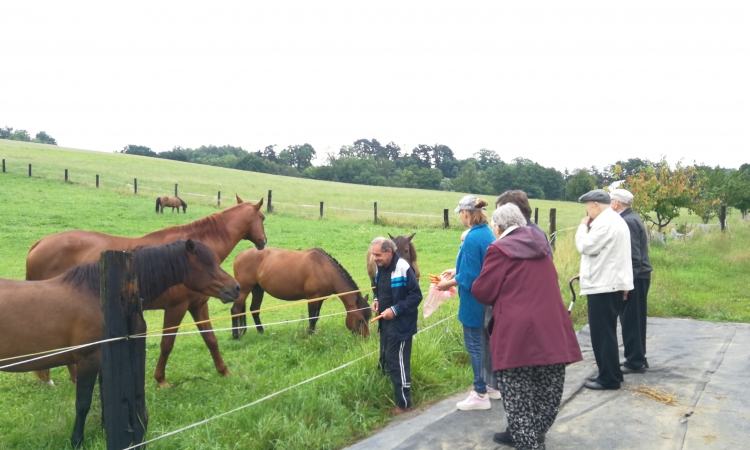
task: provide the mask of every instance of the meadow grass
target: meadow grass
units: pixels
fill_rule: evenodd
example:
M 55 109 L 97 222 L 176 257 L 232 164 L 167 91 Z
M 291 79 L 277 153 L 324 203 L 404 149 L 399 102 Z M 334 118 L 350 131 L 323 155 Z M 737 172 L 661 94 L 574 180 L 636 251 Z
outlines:
M 14 161 L 0 178 L 0 278 L 24 279 L 27 248 L 40 237 L 70 229 L 85 229 L 135 237 L 163 227 L 185 223 L 218 210 L 210 201 L 189 203 L 188 214 L 154 214 L 153 193 L 135 195 L 125 188 L 94 188 L 93 183 L 62 183 L 62 168 L 79 167 L 112 179 L 121 176 L 124 183 L 134 173 L 167 186 L 179 181 L 182 191 L 193 182 L 208 189 L 235 187 L 241 196 L 256 200 L 254 193 L 274 189 L 274 198 L 289 196 L 300 203 L 337 196 L 347 207 L 389 197 L 393 211 L 427 213 L 453 205 L 462 194 L 428 191 L 369 187 L 281 177 L 123 155 L 67 150 L 36 144 L 0 141 L 0 157 Z M 224 379 L 218 375 L 199 335 L 179 336 L 166 369 L 172 388 L 157 390 L 151 375 L 159 353 L 159 339 L 147 340 L 147 399 L 150 418 L 148 438 L 157 436 L 245 404 L 377 350 L 377 334 L 373 326 L 374 339 L 354 338 L 345 327 L 343 315 L 320 319 L 317 333 L 309 337 L 306 322 L 267 327 L 263 336 L 251 329 L 243 339 L 234 342 L 229 331 L 218 332 L 219 346 L 233 376 Z M 371 433 L 389 421 L 385 412 L 394 405 L 391 382 L 376 371 L 376 354 L 342 370 L 241 411 L 150 445 L 154 449 L 309 448 L 340 448 Z M 750 263 L 748 223 L 730 219 L 731 234 L 698 234 L 690 241 L 651 246 L 651 259 L 655 269 L 650 296 L 649 315 L 666 317 L 689 317 L 705 320 L 750 322 L 750 303 L 744 287 Z M 415 240 L 422 273 L 437 273 L 454 265 L 461 229 L 453 227 L 445 230 L 431 223 L 410 222 L 410 216 L 375 226 L 369 216 L 326 214 L 324 220 L 279 206 L 264 222 L 270 246 L 293 249 L 322 247 L 342 263 L 362 289 L 368 284 L 364 256 L 369 242 L 375 235 L 417 233 Z M 42 386 L 29 374 L 0 374 L 0 448 L 54 449 L 67 447 L 73 423 L 74 388 L 67 380 L 67 370 L 60 368 L 51 371 L 57 387 Z M 417 407 L 469 388 L 472 376 L 457 319 L 452 319 L 416 337 L 412 359 L 413 395 Z M 564 298 L 569 302 L 568 279 L 577 274 L 580 258 L 573 243 L 574 229 L 559 233 L 554 257 Z M 100 408 L 97 391 L 86 429 L 87 448 L 105 449 L 104 433 L 99 426 Z M 261 314 L 265 323 L 307 317 L 307 307 L 298 306 Z M 456 300 L 447 302 L 429 318 L 420 320 L 420 329 L 457 313 Z M 576 203 L 548 202 L 558 208 L 558 215 L 579 221 L 582 207 Z M 586 323 L 585 298 L 575 305 L 572 319 L 577 329 Z M 34 172 L 47 166 L 50 176 L 28 178 L 21 162 L 33 160 Z M 212 318 L 229 314 L 229 307 L 213 299 L 208 302 Z M 148 329 L 161 329 L 162 311 L 147 311 Z M 222 265 L 230 274 L 235 255 L 252 245 L 243 240 Z M 321 314 L 344 311 L 339 299 L 326 300 Z M 290 304 L 266 297 L 263 307 Z M 39 315 L 39 320 L 54 320 L 31 306 L 30 313 Z M 230 327 L 229 319 L 214 324 L 214 328 Z

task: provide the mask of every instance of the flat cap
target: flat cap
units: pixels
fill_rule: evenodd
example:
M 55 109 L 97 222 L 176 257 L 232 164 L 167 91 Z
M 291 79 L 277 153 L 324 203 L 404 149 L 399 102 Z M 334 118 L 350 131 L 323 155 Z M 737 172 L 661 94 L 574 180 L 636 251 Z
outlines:
M 605 191 L 601 189 L 596 189 L 590 191 L 583 195 L 579 198 L 579 202 L 585 203 L 586 202 L 591 202 L 604 203 L 608 204 L 611 202 L 610 195 Z
M 634 196 L 631 192 L 625 189 L 615 189 L 610 192 L 611 199 L 627 204 L 632 204 Z

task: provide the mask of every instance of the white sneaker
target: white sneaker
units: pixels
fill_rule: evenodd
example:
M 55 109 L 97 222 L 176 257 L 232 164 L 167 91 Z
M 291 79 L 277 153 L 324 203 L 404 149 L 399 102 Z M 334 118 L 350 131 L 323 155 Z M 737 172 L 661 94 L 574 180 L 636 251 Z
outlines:
M 469 395 L 469 397 L 465 400 L 457 403 L 456 406 L 459 410 L 465 411 L 474 410 L 489 410 L 491 407 L 490 399 L 488 395 L 481 397 L 475 392 L 477 391 L 472 390 Z
M 499 391 L 487 386 L 487 394 L 490 399 L 497 400 L 501 399 L 502 397 L 501 393 Z

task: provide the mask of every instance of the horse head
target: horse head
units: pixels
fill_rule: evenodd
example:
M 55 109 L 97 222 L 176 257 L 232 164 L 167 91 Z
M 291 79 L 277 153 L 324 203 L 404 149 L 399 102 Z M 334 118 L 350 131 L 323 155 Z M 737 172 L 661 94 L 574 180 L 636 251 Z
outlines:
M 369 294 L 363 297 L 360 292 L 351 295 L 357 296 L 355 301 L 356 307 L 359 311 L 348 313 L 346 319 L 346 326 L 353 334 L 360 335 L 363 337 L 370 337 L 369 328 L 369 321 L 372 315 L 369 305 Z
M 245 202 L 236 194 L 236 200 L 239 205 L 243 205 L 244 210 L 250 215 L 250 220 L 247 221 L 243 239 L 253 242 L 258 250 L 262 250 L 265 246 L 267 242 L 267 238 L 265 232 L 263 223 L 265 218 L 261 210 L 263 203 L 263 198 L 257 204 L 253 204 L 250 202 Z
M 233 303 L 240 295 L 240 286 L 232 276 L 222 269 L 221 264 L 216 253 L 207 246 L 199 241 L 187 240 L 184 245 L 188 255 L 189 268 L 183 284 L 189 289 L 209 296 L 218 298 L 224 303 Z
M 388 236 L 396 244 L 396 251 L 400 257 L 406 259 L 410 264 L 415 273 L 415 275 L 419 280 L 420 272 L 417 263 L 417 253 L 412 240 L 416 233 L 406 236 L 393 237 L 389 232 Z

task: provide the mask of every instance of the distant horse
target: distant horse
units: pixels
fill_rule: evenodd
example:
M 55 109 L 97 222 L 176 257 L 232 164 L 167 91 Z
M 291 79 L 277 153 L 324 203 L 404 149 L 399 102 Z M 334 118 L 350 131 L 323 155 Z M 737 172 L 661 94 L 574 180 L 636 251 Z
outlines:
M 100 283 L 99 262 L 69 268 L 61 275 L 45 281 L 24 281 L 0 279 L 0 360 L 95 342 L 103 339 L 103 317 L 100 305 Z M 239 295 L 240 288 L 236 281 L 222 269 L 217 255 L 207 246 L 197 241 L 179 239 L 168 245 L 134 249 L 132 266 L 136 274 L 138 293 L 145 303 L 152 302 L 173 286 L 183 284 L 186 288 L 204 295 L 216 296 L 226 303 L 234 301 Z M 64 365 L 75 365 L 77 374 L 76 399 L 75 403 L 76 417 L 71 440 L 72 445 L 77 447 L 83 443 L 84 424 L 91 405 L 93 389 L 101 366 L 101 345 L 95 345 L 5 368 L 9 372 L 22 372 L 44 370 Z M 33 358 L 24 357 L 3 361 L 0 366 L 28 360 Z M 138 332 L 145 332 L 145 323 Z M 39 315 L 38 311 L 51 313 Z
M 156 212 L 158 213 L 161 212 L 162 214 L 165 207 L 171 207 L 173 213 L 176 207 L 178 214 L 181 206 L 183 209 L 183 213 L 186 213 L 187 204 L 180 198 L 176 196 L 162 196 L 156 198 Z
M 389 232 L 388 237 L 397 245 L 396 253 L 402 258 L 406 259 L 410 264 L 414 272 L 417 279 L 419 280 L 420 276 L 420 272 L 417 263 L 417 253 L 412 240 L 416 233 L 409 236 L 403 236 L 393 237 Z M 367 269 L 371 284 L 371 286 L 375 287 L 375 277 L 377 269 L 376 263 L 372 258 L 368 247 L 366 258 L 367 262 Z
M 247 295 L 252 292 L 251 312 L 259 310 L 265 292 L 280 300 L 290 300 L 311 299 L 331 295 L 360 290 L 346 270 L 330 255 L 319 248 L 297 251 L 274 248 L 267 248 L 261 252 L 251 248 L 240 253 L 234 261 L 234 274 L 241 287 L 241 291 L 231 310 L 232 314 L 245 313 Z M 339 296 L 348 312 L 359 309 L 346 315 L 346 326 L 350 331 L 369 337 L 369 328 L 368 321 L 372 315 L 368 303 L 369 295 L 364 297 L 358 292 Z M 314 332 L 323 301 L 308 303 L 309 325 L 310 333 Z M 246 316 L 233 318 L 233 327 L 246 326 Z M 252 313 L 259 334 L 264 331 L 260 321 L 259 313 Z M 237 339 L 245 333 L 245 328 L 233 329 L 233 338 Z
M 256 204 L 244 202 L 237 196 L 237 205 L 184 225 L 165 228 L 138 238 L 121 237 L 89 231 L 73 230 L 47 236 L 32 245 L 26 260 L 26 280 L 42 280 L 52 278 L 74 266 L 98 261 L 100 253 L 105 250 L 131 250 L 140 246 L 155 246 L 174 241 L 178 238 L 199 240 L 212 249 L 222 261 L 229 255 L 241 239 L 251 240 L 258 249 L 262 249 L 267 241 L 263 225 L 264 217 L 261 211 L 262 199 Z M 209 320 L 208 297 L 189 290 L 182 286 L 177 286 L 150 302 L 144 303 L 144 310 L 161 309 L 165 310 L 163 328 L 169 328 L 180 324 L 186 312 L 190 312 L 195 322 Z M 217 372 L 229 376 L 229 371 L 220 354 L 218 344 L 210 323 L 202 323 L 197 325 L 213 359 Z M 153 376 L 161 387 L 169 386 L 165 378 L 166 363 L 174 345 L 175 335 L 162 336 L 161 353 Z M 36 373 L 44 381 L 49 380 L 49 371 Z M 73 380 L 75 368 L 70 368 Z

